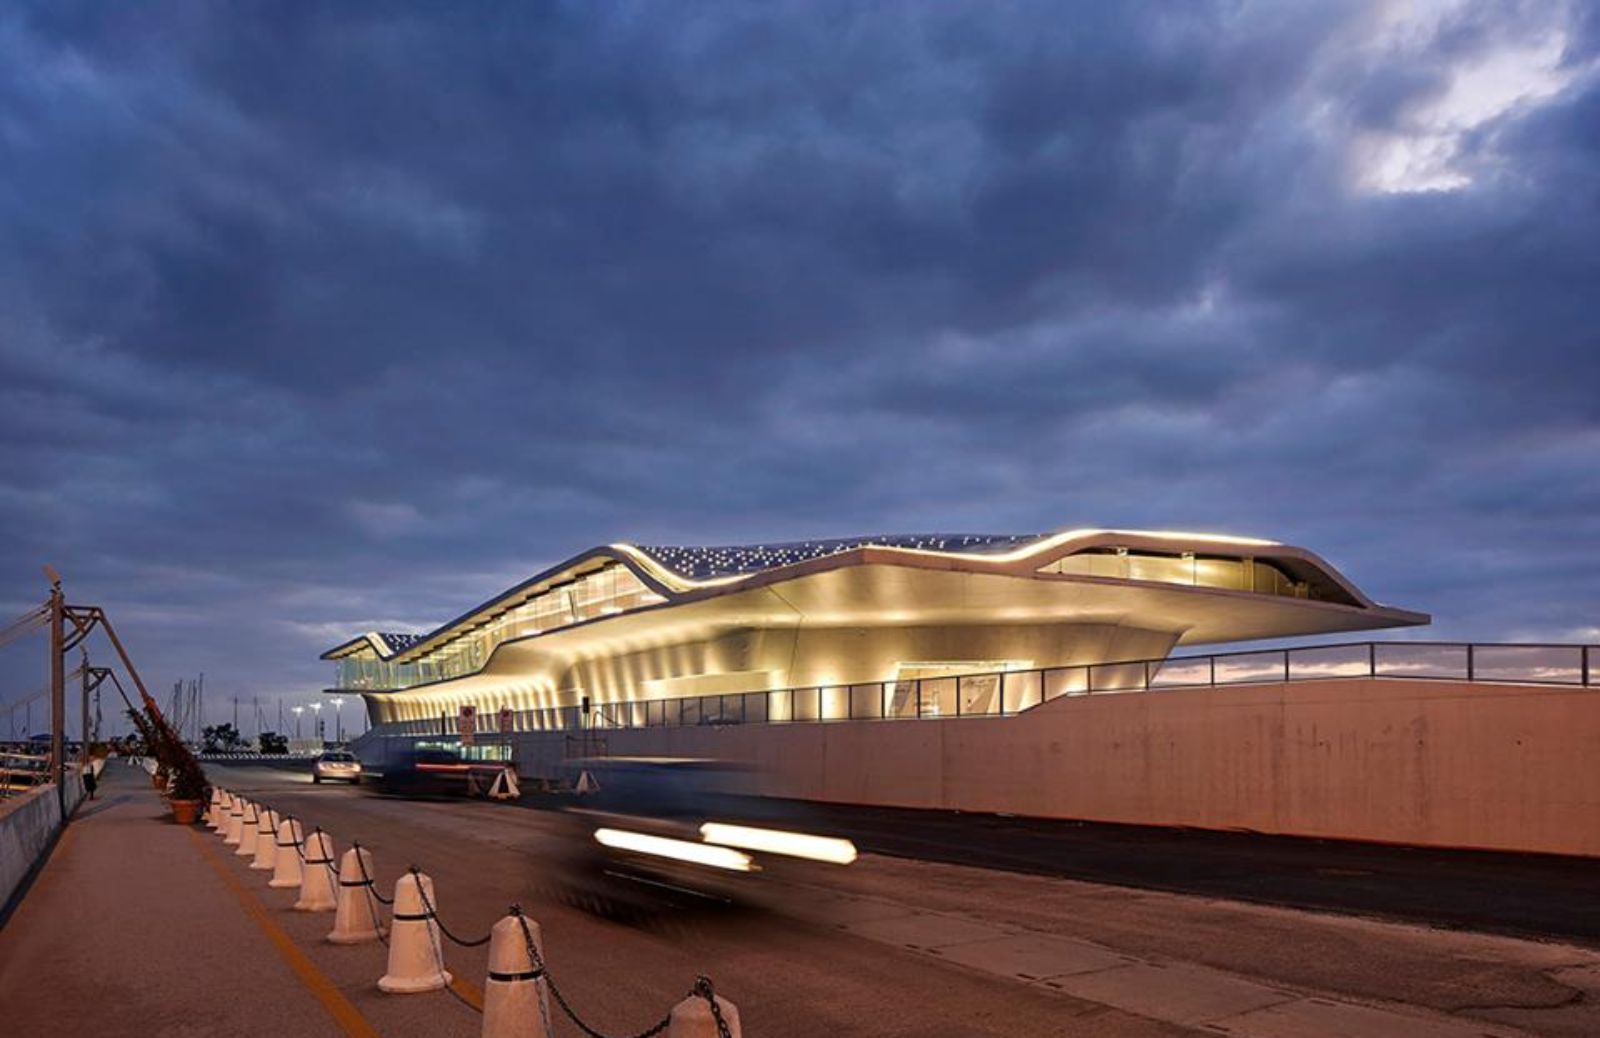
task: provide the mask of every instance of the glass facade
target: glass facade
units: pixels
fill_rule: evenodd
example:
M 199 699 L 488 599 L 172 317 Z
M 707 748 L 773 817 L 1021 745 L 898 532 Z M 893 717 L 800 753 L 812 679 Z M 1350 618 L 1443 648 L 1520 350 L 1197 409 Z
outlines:
M 1337 679 L 1409 679 L 1501 682 L 1600 689 L 1600 646 L 1394 642 L 1362 642 L 1297 648 L 930 677 L 600 704 L 586 717 L 577 705 L 511 711 L 511 732 L 531 731 L 1013 716 L 1059 697 Z M 444 711 L 434 716 L 383 726 L 391 734 L 450 736 L 454 733 L 455 713 Z M 485 707 L 479 711 L 480 733 L 498 732 L 497 711 Z
M 1087 552 L 1067 556 L 1042 567 L 1039 572 L 1136 580 L 1251 592 L 1288 597 L 1319 598 L 1324 597 L 1306 583 L 1295 580 L 1276 566 L 1250 558 L 1199 556 L 1192 553 L 1164 555 L 1143 552 L 1110 550 Z
M 393 690 L 465 676 L 481 670 L 496 647 L 504 642 L 666 601 L 648 587 L 626 566 L 613 563 L 549 588 L 499 612 L 475 627 L 467 627 L 424 655 L 404 663 L 382 660 L 373 649 L 367 647 L 337 661 L 336 688 L 355 690 Z

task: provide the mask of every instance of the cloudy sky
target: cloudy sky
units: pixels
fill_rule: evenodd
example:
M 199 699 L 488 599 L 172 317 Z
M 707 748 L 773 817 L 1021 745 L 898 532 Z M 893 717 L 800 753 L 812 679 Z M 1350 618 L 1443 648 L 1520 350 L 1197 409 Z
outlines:
M 1266 536 L 1319 550 L 1379 600 L 1436 614 L 1435 637 L 1600 639 L 1600 16 L 1592 3 L 1161 3 L 417 4 L 88 4 L 43 0 L 0 7 L 0 620 L 43 596 L 42 562 L 63 570 L 73 599 L 106 604 L 154 686 L 202 671 L 216 696 L 307 697 L 332 675 L 316 654 L 355 631 L 427 628 L 546 565 L 600 542 L 717 543 L 893 531 L 1033 531 L 1072 526 L 1190 528 Z M 39 684 L 39 652 L 0 655 L 0 700 Z

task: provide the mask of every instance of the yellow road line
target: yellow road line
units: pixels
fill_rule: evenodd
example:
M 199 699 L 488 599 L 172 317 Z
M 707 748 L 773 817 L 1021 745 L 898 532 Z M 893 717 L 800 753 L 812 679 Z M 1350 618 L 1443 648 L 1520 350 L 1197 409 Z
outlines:
M 360 1012 L 294 943 L 292 939 L 271 917 L 259 900 L 231 874 L 216 854 L 194 828 L 189 827 L 189 833 L 214 871 L 235 894 L 242 905 L 299 979 L 312 993 L 344 1032 L 352 1038 L 382 1038 Z
M 480 1011 L 483 1009 L 483 993 L 475 984 L 452 974 L 451 988 L 461 997 Z

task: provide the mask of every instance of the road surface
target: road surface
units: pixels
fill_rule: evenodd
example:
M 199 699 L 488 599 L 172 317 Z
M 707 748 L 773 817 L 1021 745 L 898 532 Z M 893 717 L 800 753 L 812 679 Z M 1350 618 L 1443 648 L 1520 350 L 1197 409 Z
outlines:
M 374 853 L 382 890 L 413 862 L 434 877 L 444 924 L 467 938 L 480 936 L 515 901 L 542 924 L 552 973 L 582 1015 L 607 1033 L 634 1033 L 649 1024 L 703 972 L 741 1006 L 748 1035 L 1104 1035 L 1237 1034 L 1592 1035 L 1600 1032 L 1600 953 L 1579 946 L 1265 905 L 1267 879 L 1244 901 L 1040 875 L 1085 865 L 1049 868 L 1048 841 L 1033 823 L 935 818 L 932 831 L 894 813 L 860 812 L 834 821 L 855 827 L 863 845 L 947 859 L 995 862 L 1009 854 L 1020 872 L 867 853 L 852 867 L 804 879 L 774 909 L 733 913 L 669 913 L 640 926 L 601 920 L 561 902 L 552 887 L 548 863 L 558 825 L 554 813 L 465 800 L 404 800 L 344 786 L 312 786 L 305 775 L 272 767 L 212 767 L 216 780 L 329 831 L 342 852 L 355 839 Z M 1288 851 L 1268 848 L 1266 874 L 1286 876 L 1292 897 L 1348 879 L 1347 911 L 1362 904 L 1361 889 L 1377 889 L 1378 912 L 1422 917 L 1440 887 L 1481 888 L 1484 878 L 1470 868 L 1458 875 L 1429 854 L 1409 860 L 1440 871 L 1434 888 L 1397 866 L 1384 872 L 1377 853 L 1350 864 L 1351 849 L 1333 846 L 1322 874 Z M 313 952 L 340 984 L 370 985 L 382 968 L 382 952 L 323 949 Z M 382 1034 L 424 1033 L 412 1000 L 376 999 L 367 1011 Z M 1223 850 L 1212 848 L 1185 881 L 1180 857 L 1144 867 L 1176 879 L 1161 886 L 1204 888 L 1222 873 Z M 450 949 L 451 967 L 468 978 L 484 976 L 484 950 Z M 1066 858 L 1109 869 L 1116 855 L 1078 832 L 1084 852 Z M 462 1034 L 473 1033 L 470 1009 L 450 1003 Z M 1406 909 L 1396 891 L 1417 881 L 1417 904 Z M 1552 897 L 1512 892 L 1509 902 L 1546 904 Z M 1534 928 L 1543 915 L 1523 912 L 1514 929 Z M 311 946 L 327 922 L 302 927 Z M 1550 882 L 1577 883 L 1562 867 Z

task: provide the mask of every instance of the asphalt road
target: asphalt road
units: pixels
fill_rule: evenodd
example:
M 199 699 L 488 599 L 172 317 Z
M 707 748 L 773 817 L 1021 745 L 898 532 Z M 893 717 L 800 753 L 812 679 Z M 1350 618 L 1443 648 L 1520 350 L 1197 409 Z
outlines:
M 1047 826 L 1017 820 L 855 810 L 829 811 L 826 827 L 852 835 L 868 853 L 851 868 L 801 877 L 775 893 L 772 907 L 736 912 L 666 912 L 633 926 L 598 918 L 563 903 L 552 887 L 550 861 L 560 821 L 554 813 L 465 800 L 415 801 L 379 796 L 360 788 L 312 786 L 304 775 L 278 769 L 212 766 L 216 780 L 328 830 L 342 851 L 354 839 L 373 851 L 383 889 L 413 862 L 435 877 L 444 924 L 467 937 L 480 936 L 515 901 L 542 924 L 553 975 L 581 1014 L 607 1033 L 635 1033 L 656 1019 L 703 972 L 741 1006 L 747 1035 L 1275 1034 L 1600 1034 L 1600 954 L 1577 945 L 1417 926 L 1370 918 L 1365 912 L 1476 928 L 1593 936 L 1594 884 L 1559 862 L 1445 855 L 1287 841 L 1095 827 Z M 400 1014 L 388 1000 L 371 1007 L 382 1034 L 471 1033 L 471 1012 L 461 1005 Z M 484 976 L 485 949 L 452 949 L 451 965 L 467 978 Z M 334 969 L 349 970 L 358 953 L 343 948 Z M 1304 911 L 1267 902 L 1336 908 L 1338 913 Z M 1565 896 L 1572 914 L 1565 923 L 1553 907 Z M 438 1012 L 465 1014 L 441 1030 Z M 372 951 L 371 979 L 381 972 L 381 952 Z
M 861 849 L 880 854 L 1332 912 L 1349 913 L 1440 927 L 1567 941 L 1600 949 L 1600 872 L 1594 862 L 1556 856 L 1441 850 L 1250 834 L 1027 819 L 928 811 L 829 806 L 808 808 L 828 831 L 853 839 Z

